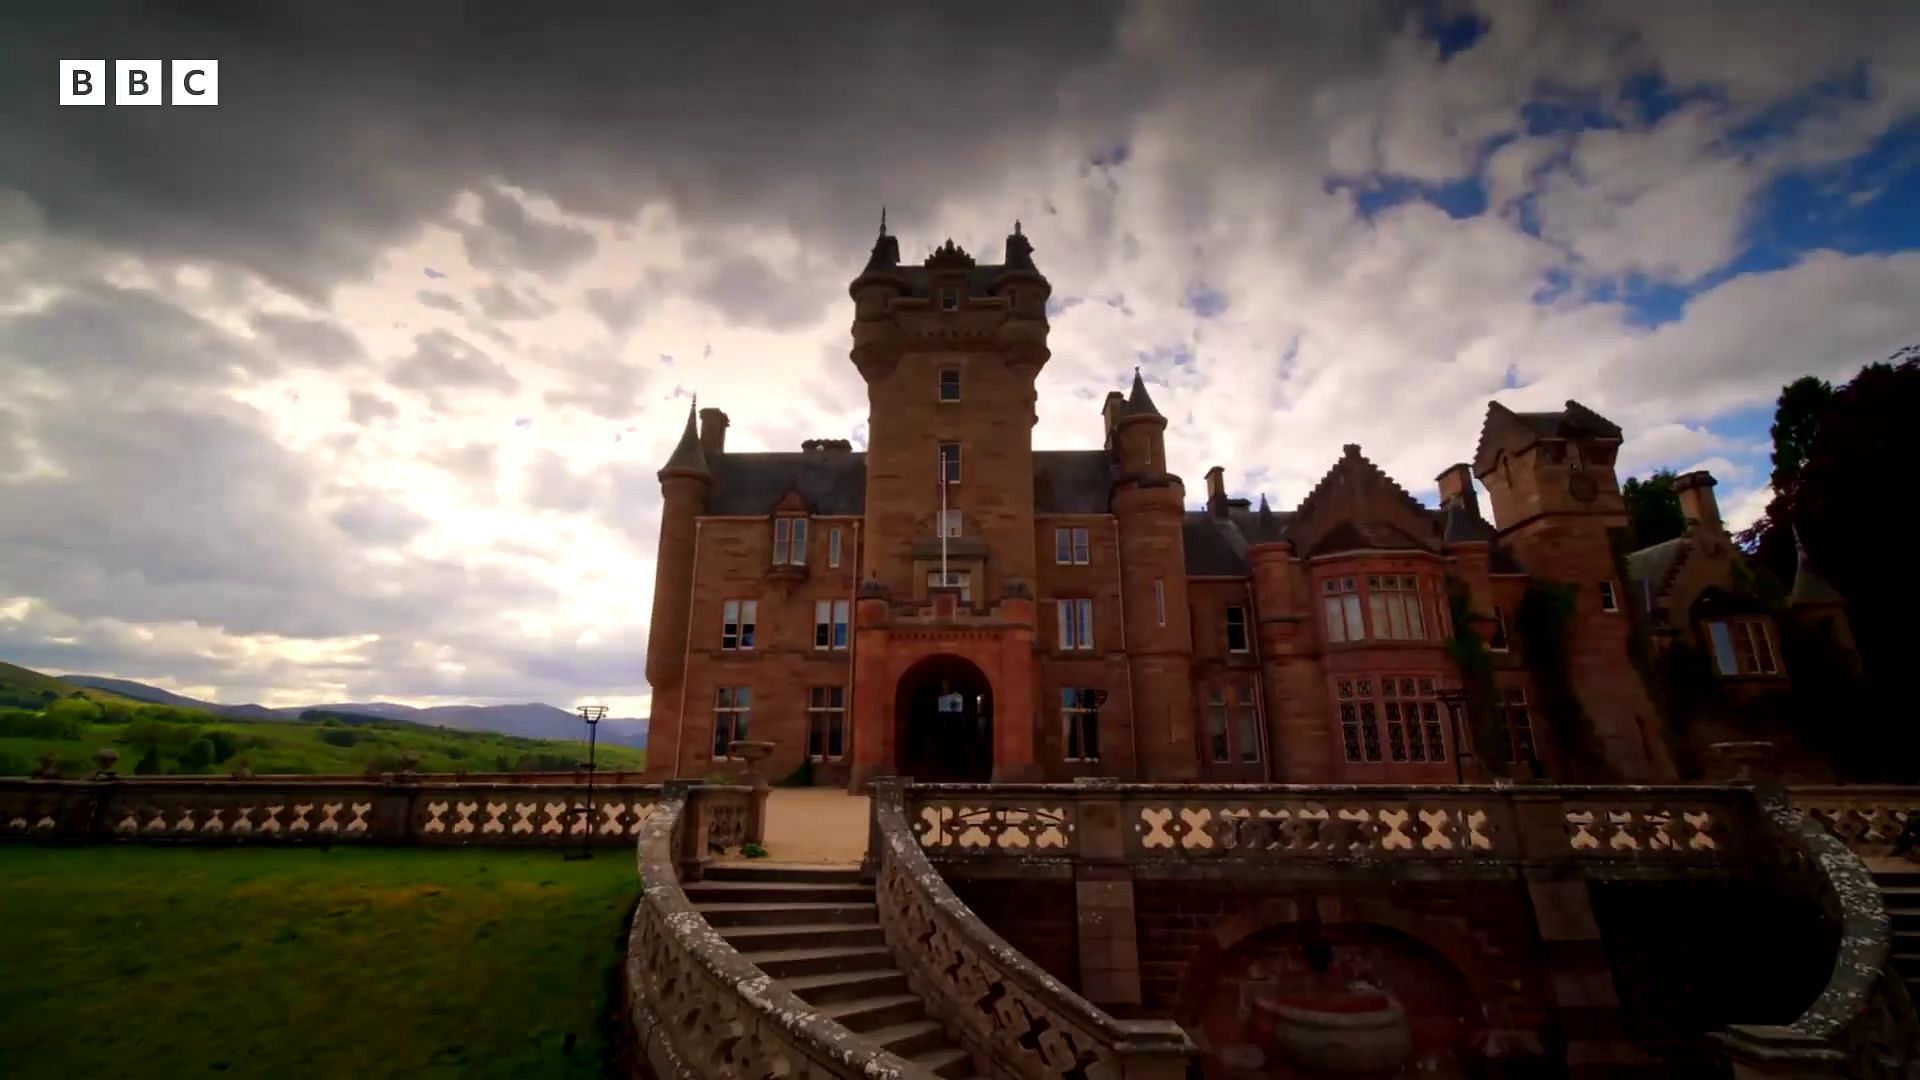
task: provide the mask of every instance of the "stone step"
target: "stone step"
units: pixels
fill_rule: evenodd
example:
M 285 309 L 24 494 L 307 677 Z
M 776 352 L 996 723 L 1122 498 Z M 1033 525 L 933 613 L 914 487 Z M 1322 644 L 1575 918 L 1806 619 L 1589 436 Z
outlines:
M 900 1056 L 910 1058 L 916 1054 L 939 1048 L 945 1044 L 945 1032 L 939 1023 L 922 1019 L 880 1027 L 860 1033 L 863 1037 Z
M 942 1045 L 907 1058 L 913 1063 L 949 1080 L 962 1080 L 973 1075 L 973 1067 L 969 1055 L 961 1049 L 948 1045 Z
M 925 1016 L 924 1002 L 911 992 L 850 999 L 820 1007 L 823 1013 L 853 1031 L 862 1032 L 921 1019 Z
M 1896 951 L 1891 956 L 1891 966 L 1893 971 L 1904 979 L 1910 981 L 1920 978 L 1920 952 L 1904 952 Z
M 878 909 L 869 896 L 869 903 L 799 903 L 777 904 L 728 902 L 696 903 L 695 908 L 713 928 L 749 925 L 785 925 L 835 923 L 866 925 L 878 923 Z
M 834 972 L 871 970 L 893 966 L 891 951 L 882 946 L 839 948 L 832 947 L 742 951 L 742 955 L 769 976 L 782 980 L 795 976 Z
M 705 902 L 770 903 L 871 903 L 874 899 L 874 889 L 857 883 L 761 881 L 716 881 L 704 880 L 683 885 L 683 892 L 696 904 Z
M 1873 872 L 1874 881 L 1884 890 L 1892 888 L 1920 888 L 1920 867 L 1913 870 L 1881 870 Z
M 866 924 L 820 923 L 806 924 L 741 925 L 716 928 L 724 939 L 740 951 L 820 947 L 885 946 L 884 933 L 878 923 Z
M 709 864 L 704 871 L 703 881 L 788 882 L 805 882 L 839 884 L 861 884 L 859 865 L 836 866 L 825 865 L 764 863 L 756 861 L 744 863 L 725 862 Z
M 861 998 L 898 994 L 909 992 L 906 975 L 895 967 L 890 956 L 884 965 L 862 970 L 837 971 L 782 979 L 782 985 L 808 1003 L 817 1006 Z
M 1891 920 L 1892 928 L 1896 934 L 1903 932 L 1920 932 L 1920 910 L 1902 909 L 1889 909 L 1888 913 Z

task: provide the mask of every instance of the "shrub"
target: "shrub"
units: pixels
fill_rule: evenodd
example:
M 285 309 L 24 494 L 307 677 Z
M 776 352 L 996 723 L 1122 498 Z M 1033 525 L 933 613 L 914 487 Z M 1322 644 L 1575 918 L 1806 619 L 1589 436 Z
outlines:
M 23 756 L 0 750 L 0 776 L 23 776 L 32 774 L 35 770 Z
M 205 772 L 214 764 L 214 746 L 210 739 L 201 737 L 188 745 L 179 755 L 178 762 L 181 771 L 195 774 Z
M 44 713 L 21 709 L 0 710 L 0 736 L 45 739 L 78 740 L 84 735 L 85 724 L 69 717 L 57 714 L 51 709 Z
M 162 763 L 157 746 L 149 746 L 146 751 L 136 764 L 134 770 L 135 775 L 157 775 L 163 772 Z
M 330 727 L 321 731 L 319 735 L 320 740 L 324 743 L 338 747 L 347 748 L 356 745 L 360 740 L 358 733 L 352 730 L 342 727 Z

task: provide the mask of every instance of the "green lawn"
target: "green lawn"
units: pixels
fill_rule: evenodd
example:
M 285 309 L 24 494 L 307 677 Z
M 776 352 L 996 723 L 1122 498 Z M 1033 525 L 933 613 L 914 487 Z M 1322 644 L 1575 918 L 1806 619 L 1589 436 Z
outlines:
M 0 1074 L 17 1077 L 356 1076 L 602 1076 L 609 1063 L 609 1022 L 629 911 L 639 892 L 634 860 L 620 851 L 568 863 L 556 852 L 389 849 L 276 849 L 103 846 L 74 849 L 0 844 Z

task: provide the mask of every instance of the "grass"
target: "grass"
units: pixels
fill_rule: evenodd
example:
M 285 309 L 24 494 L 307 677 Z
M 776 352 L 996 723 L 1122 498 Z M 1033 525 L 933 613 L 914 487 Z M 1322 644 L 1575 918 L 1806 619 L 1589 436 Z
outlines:
M 0 856 L 0 1060 L 8 1077 L 336 1076 L 579 1077 L 604 1075 L 610 1063 L 609 1022 L 628 915 L 639 891 L 632 858 L 618 853 L 567 863 L 555 852 L 393 849 L 280 849 L 107 846 L 72 848 L 6 845 Z

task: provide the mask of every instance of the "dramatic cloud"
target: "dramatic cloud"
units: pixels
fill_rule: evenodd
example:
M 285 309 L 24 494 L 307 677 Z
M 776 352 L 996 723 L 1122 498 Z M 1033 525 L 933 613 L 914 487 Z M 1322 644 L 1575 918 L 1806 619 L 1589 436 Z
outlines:
M 995 4 L 874 10 L 841 5 L 462 4 L 431 1 L 199 12 L 40 4 L 0 14 L 0 465 L 0 656 L 38 666 L 130 676 L 233 700 L 610 698 L 621 711 L 646 710 L 642 662 L 663 461 L 694 395 L 731 413 L 730 448 L 793 449 L 805 437 L 865 438 L 867 392 L 848 361 L 849 282 L 864 263 L 882 204 L 910 260 L 949 238 L 990 261 L 1019 217 L 1056 292 L 1035 437 L 1041 447 L 1097 446 L 1100 399 L 1140 367 L 1170 420 L 1169 455 L 1191 482 L 1218 463 L 1236 490 L 1294 504 L 1351 441 L 1420 494 L 1443 467 L 1468 455 L 1488 399 L 1541 408 L 1578 396 L 1627 428 L 1622 470 L 1708 466 L 1736 524 L 1765 504 L 1767 413 L 1781 383 L 1806 372 L 1837 378 L 1920 337 L 1920 10 L 1910 4 L 1694 3 Z M 213 109 L 63 109 L 53 104 L 59 57 L 217 56 L 223 101 Z

